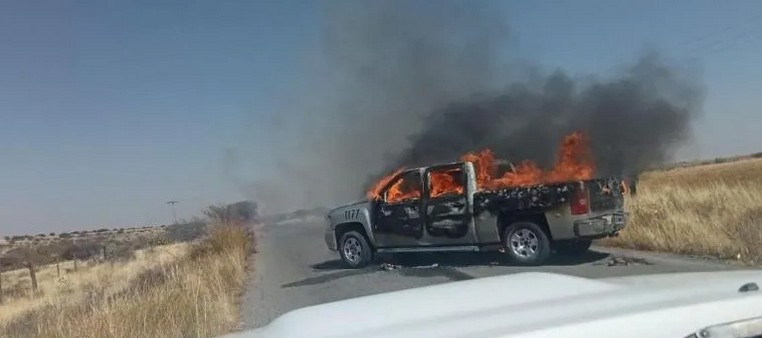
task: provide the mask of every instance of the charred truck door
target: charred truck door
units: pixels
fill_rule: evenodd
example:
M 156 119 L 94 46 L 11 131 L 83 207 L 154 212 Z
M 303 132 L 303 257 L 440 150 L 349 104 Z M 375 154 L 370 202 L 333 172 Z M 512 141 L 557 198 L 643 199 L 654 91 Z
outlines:
M 423 234 L 422 189 L 423 182 L 420 169 L 405 171 L 393 179 L 382 192 L 376 208 L 373 232 L 380 247 L 392 247 L 417 245 Z
M 472 222 L 472 216 L 469 208 L 467 196 L 468 192 L 467 175 L 463 164 L 455 164 L 431 167 L 425 171 L 425 189 L 424 193 L 425 227 L 427 238 L 432 245 L 465 244 L 471 244 L 475 241 L 473 233 L 469 233 Z

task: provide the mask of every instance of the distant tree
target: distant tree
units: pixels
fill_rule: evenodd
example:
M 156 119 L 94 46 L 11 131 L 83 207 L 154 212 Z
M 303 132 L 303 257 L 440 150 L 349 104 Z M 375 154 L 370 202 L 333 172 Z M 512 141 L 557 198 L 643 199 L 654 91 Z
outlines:
M 62 254 L 62 258 L 67 259 L 88 259 L 92 257 L 97 256 L 102 252 L 102 246 L 94 242 L 88 241 L 74 244 L 70 244 L 63 250 Z
M 32 262 L 36 264 L 45 263 L 45 258 L 39 254 L 36 250 L 26 247 L 20 247 L 11 250 L 5 253 L 4 257 L 8 257 L 13 260 L 19 260 L 23 262 Z
M 25 236 L 20 236 L 16 235 L 18 236 L 13 236 L 12 239 L 13 241 L 17 241 L 24 240 L 25 238 Z
M 55 232 L 51 232 L 50 234 L 49 232 L 49 236 L 53 237 L 57 235 L 56 234 Z
M 242 201 L 231 204 L 225 205 L 211 205 L 203 212 L 212 222 L 221 223 L 243 223 L 255 221 L 258 217 L 257 206 L 256 202 L 250 201 Z
M 40 233 L 35 236 L 37 237 L 46 237 L 46 234 L 42 233 Z
M 74 235 L 80 234 L 80 231 L 72 231 L 71 234 Z
M 27 267 L 29 271 L 32 284 L 32 290 L 37 291 L 38 286 L 35 266 L 41 264 L 45 264 L 45 258 L 32 249 L 23 247 L 24 248 L 18 248 L 8 251 L 1 259 L 0 266 L 10 266 L 18 268 L 22 266 Z
M 4 236 L 4 239 L 9 242 L 11 241 L 11 237 L 9 236 Z
M 37 256 L 37 264 L 49 264 L 54 262 L 60 256 L 62 244 L 56 243 L 50 243 L 46 244 L 42 244 L 37 246 L 32 249 L 36 252 Z
M 108 255 L 108 261 L 127 261 L 135 258 L 135 246 L 129 243 L 123 242 L 115 242 L 111 243 Z
M 60 233 L 58 237 L 62 239 L 67 239 L 72 237 L 73 236 L 69 233 Z
M 183 224 L 178 224 L 170 225 L 166 227 L 166 236 L 168 241 L 179 242 L 185 242 L 194 240 L 204 235 L 206 231 L 206 222 L 200 219 L 196 218 L 195 221 Z
M 125 231 L 125 229 L 121 228 L 117 230 L 117 234 L 123 234 Z

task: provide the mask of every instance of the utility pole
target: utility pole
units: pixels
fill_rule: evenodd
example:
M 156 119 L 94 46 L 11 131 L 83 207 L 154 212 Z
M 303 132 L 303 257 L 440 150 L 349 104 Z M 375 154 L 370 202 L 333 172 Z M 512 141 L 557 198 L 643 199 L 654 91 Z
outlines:
M 177 224 L 177 221 L 175 209 L 175 204 L 179 202 L 177 201 L 168 201 L 167 204 L 171 205 L 171 206 L 173 213 L 174 224 Z

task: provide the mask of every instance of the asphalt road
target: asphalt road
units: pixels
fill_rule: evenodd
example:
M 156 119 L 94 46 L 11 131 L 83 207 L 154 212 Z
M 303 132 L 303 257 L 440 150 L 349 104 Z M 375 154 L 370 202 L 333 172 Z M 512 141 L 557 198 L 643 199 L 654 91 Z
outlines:
M 243 302 L 243 320 L 246 329 L 262 326 L 284 313 L 297 308 L 349 298 L 428 285 L 506 274 L 531 271 L 554 272 L 591 278 L 615 277 L 631 275 L 676 272 L 709 271 L 741 268 L 736 266 L 703 260 L 684 257 L 605 248 L 599 248 L 581 257 L 553 257 L 543 267 L 525 267 L 498 265 L 492 256 L 483 254 L 436 254 L 421 256 L 410 256 L 389 265 L 375 265 L 359 270 L 344 269 L 337 253 L 327 250 L 323 238 L 323 226 L 317 222 L 297 222 L 261 226 L 257 228 L 257 251 L 253 270 Z

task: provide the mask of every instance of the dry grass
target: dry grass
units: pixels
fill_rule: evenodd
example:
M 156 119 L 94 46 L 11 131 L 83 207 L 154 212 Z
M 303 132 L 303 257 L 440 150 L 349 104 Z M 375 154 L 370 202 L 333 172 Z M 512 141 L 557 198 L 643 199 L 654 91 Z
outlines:
M 134 270 L 118 282 L 105 282 L 90 292 L 68 293 L 0 325 L 0 336 L 30 337 L 207 337 L 222 334 L 238 327 L 239 319 L 239 297 L 246 274 L 246 261 L 251 246 L 250 235 L 243 226 L 216 226 L 208 240 L 185 250 L 188 254 L 172 261 L 154 264 L 146 269 Z
M 74 272 L 74 261 L 61 262 L 58 270 L 55 264 L 37 268 L 38 292 L 34 293 L 31 287 L 31 279 L 27 268 L 3 273 L 3 290 L 5 297 L 5 301 L 0 307 L 0 324 L 6 323 L 27 312 L 64 301 L 84 299 L 94 292 L 111 295 L 121 292 L 127 288 L 131 279 L 145 271 L 174 262 L 185 256 L 188 251 L 188 243 L 179 243 L 135 252 L 135 259 L 127 262 L 107 263 L 100 263 L 77 261 L 77 272 Z M 57 275 L 60 269 L 61 276 Z
M 762 261 L 762 181 L 762 159 L 750 159 L 733 162 L 706 165 L 663 171 L 655 171 L 644 174 L 639 182 L 638 195 L 627 201 L 627 208 L 632 217 L 628 226 L 619 237 L 604 241 L 605 245 L 697 255 L 708 255 L 729 259 L 740 259 L 750 263 Z

